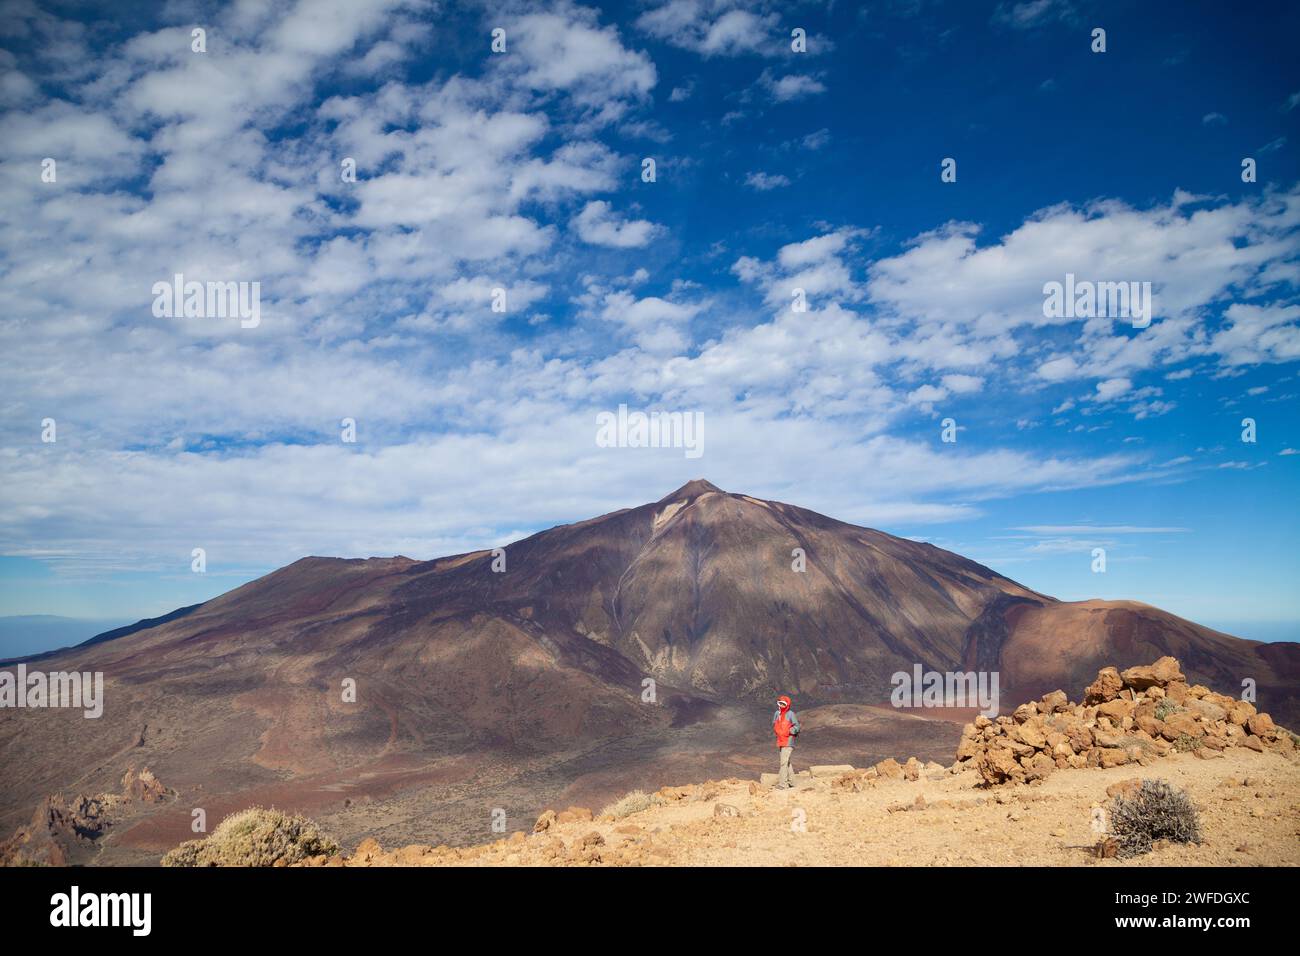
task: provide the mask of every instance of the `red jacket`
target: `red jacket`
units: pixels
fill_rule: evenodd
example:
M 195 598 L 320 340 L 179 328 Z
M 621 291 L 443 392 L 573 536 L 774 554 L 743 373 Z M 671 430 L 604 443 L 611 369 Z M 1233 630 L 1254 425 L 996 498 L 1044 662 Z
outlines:
M 782 748 L 791 745 L 790 738 L 798 734 L 799 728 L 797 717 L 791 707 L 791 701 L 789 697 L 784 695 L 778 698 L 778 709 L 774 715 L 773 724 L 777 747 Z

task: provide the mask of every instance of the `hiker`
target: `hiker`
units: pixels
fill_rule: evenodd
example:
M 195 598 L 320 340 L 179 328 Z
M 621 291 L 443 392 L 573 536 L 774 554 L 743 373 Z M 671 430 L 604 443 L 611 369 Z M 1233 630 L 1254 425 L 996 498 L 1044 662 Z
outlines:
M 797 716 L 792 708 L 791 698 L 785 695 L 777 697 L 777 708 L 773 716 L 773 727 L 780 756 L 778 789 L 788 789 L 793 788 L 791 762 L 793 747 L 793 738 L 798 735 L 800 729 Z

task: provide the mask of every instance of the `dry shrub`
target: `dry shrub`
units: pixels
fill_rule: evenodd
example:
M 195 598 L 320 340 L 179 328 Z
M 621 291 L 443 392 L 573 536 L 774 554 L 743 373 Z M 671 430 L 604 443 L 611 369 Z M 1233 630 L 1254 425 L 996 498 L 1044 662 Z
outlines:
M 1187 794 L 1160 780 L 1143 780 L 1137 790 L 1117 795 L 1113 801 L 1110 816 L 1111 835 L 1119 842 L 1118 856 L 1130 857 L 1150 852 L 1155 842 L 1161 840 L 1180 843 L 1200 843 L 1201 835 L 1198 813 Z
M 617 818 L 622 818 L 634 813 L 647 809 L 652 805 L 652 798 L 643 791 L 637 790 L 628 793 L 616 801 L 608 805 L 600 812 L 599 816 L 607 815 Z
M 333 855 L 339 851 L 339 844 L 322 833 L 315 822 L 305 817 L 287 814 L 275 809 L 251 808 L 226 817 L 208 838 L 186 842 L 165 855 L 162 860 L 163 866 L 271 866 L 282 859 L 285 864 L 295 863 L 316 855 Z

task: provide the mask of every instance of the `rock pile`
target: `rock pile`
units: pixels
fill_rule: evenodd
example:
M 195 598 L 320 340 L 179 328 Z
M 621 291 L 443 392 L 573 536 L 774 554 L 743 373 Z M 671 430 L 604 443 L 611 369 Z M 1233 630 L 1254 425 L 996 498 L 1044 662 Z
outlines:
M 1153 664 L 1120 671 L 1106 666 L 1085 690 L 1082 703 L 1073 703 L 1058 689 L 993 720 L 982 716 L 965 726 L 956 756 L 959 767 L 973 766 L 987 784 L 1030 783 L 1044 779 L 1056 769 L 1144 764 L 1177 750 L 1209 758 L 1232 746 L 1287 752 L 1296 749 L 1296 738 L 1246 701 L 1213 692 L 1203 685 L 1189 686 L 1176 659 L 1164 656 Z

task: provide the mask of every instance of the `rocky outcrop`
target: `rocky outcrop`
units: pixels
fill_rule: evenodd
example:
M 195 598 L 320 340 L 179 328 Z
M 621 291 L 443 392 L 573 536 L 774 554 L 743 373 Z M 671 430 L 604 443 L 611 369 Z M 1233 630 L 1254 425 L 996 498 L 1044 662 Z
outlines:
M 93 852 L 95 842 L 120 818 L 131 811 L 133 805 L 162 803 L 174 794 L 147 768 L 130 768 L 123 777 L 120 792 L 102 793 L 96 796 L 79 795 L 70 798 L 57 794 L 46 797 L 37 807 L 29 823 L 19 827 L 9 839 L 0 843 L 0 866 L 31 865 L 65 866 L 77 863 L 88 852 Z
M 1189 686 L 1177 659 L 1164 656 L 1151 665 L 1131 667 L 1121 672 L 1113 667 L 1102 668 L 1093 682 L 1084 690 L 1082 703 L 1071 703 L 1063 691 L 1056 691 L 1016 708 L 1013 714 L 992 719 L 982 716 L 964 727 L 956 755 L 958 768 L 974 767 L 987 785 L 1041 781 L 1057 769 L 1143 765 L 1172 752 L 1192 752 L 1206 760 L 1231 747 L 1290 752 L 1296 748 L 1296 737 L 1275 724 L 1268 714 L 1257 713 L 1252 703 L 1213 692 L 1203 685 Z

